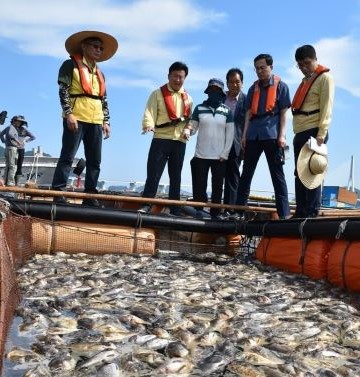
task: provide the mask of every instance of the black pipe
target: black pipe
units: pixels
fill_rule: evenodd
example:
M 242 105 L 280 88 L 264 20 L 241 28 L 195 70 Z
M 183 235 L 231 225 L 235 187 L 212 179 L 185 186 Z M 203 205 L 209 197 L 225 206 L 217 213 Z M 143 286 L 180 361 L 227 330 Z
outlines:
M 290 237 L 331 238 L 360 239 L 360 217 L 322 218 L 280 220 L 246 221 L 225 221 L 203 220 L 186 217 L 175 217 L 164 214 L 141 214 L 137 212 L 108 208 L 95 208 L 78 205 L 55 205 L 51 202 L 16 199 L 6 199 L 10 202 L 11 210 L 16 213 L 54 221 L 77 221 L 86 223 L 107 224 L 123 226 L 156 228 L 183 231 L 209 233 L 234 234 L 244 234 L 250 236 Z
M 182 231 L 197 232 L 206 232 L 228 234 L 236 234 L 238 224 L 233 221 L 220 221 L 202 220 L 185 217 L 175 217 L 164 214 L 141 214 L 137 212 L 108 208 L 95 208 L 78 205 L 56 205 L 51 202 L 11 199 L 10 202 L 12 211 L 18 214 L 27 215 L 42 219 L 57 221 L 77 221 L 87 223 L 105 224 L 138 227 L 163 228 Z

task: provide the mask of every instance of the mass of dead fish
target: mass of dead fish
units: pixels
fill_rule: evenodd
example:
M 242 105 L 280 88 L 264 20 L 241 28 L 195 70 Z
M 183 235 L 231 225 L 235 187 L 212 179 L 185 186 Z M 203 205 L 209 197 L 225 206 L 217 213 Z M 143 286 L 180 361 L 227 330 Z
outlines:
M 4 365 L 6 377 L 104 377 L 173 376 L 316 377 L 360 377 L 360 312 L 354 297 L 321 281 L 314 281 L 300 275 L 288 274 L 257 263 L 210 263 L 178 258 L 122 255 L 91 256 L 83 254 L 69 254 L 59 253 L 54 255 L 36 255 L 18 270 L 18 280 L 22 296 L 7 342 Z

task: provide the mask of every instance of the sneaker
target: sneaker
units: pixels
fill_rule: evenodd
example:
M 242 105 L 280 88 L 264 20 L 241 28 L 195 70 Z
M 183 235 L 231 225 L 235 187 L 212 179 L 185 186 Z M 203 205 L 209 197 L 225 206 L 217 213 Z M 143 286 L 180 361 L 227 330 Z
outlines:
M 143 213 L 149 213 L 151 210 L 151 205 L 149 204 L 144 204 L 139 210 L 138 208 L 138 212 Z
M 228 219 L 229 219 L 233 212 L 231 211 L 224 211 L 223 214 L 224 217 Z
M 234 212 L 229 216 L 229 220 L 241 220 L 241 221 L 245 220 L 245 214 L 242 212 Z
M 102 206 L 97 199 L 89 198 L 85 198 L 84 200 L 83 198 L 82 204 L 83 206 L 96 207 L 101 208 Z
M 69 203 L 65 197 L 63 196 L 58 196 L 53 198 L 53 203 L 56 204 L 62 204 L 64 205 L 69 204 Z

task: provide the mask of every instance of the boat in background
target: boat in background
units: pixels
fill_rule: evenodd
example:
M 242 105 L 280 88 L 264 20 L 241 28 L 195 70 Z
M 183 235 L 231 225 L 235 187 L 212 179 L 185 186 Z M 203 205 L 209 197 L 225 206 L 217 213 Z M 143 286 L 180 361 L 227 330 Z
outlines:
M 37 148 L 33 148 L 31 155 L 25 154 L 24 159 L 22 170 L 23 174 L 18 180 L 18 185 L 23 186 L 27 183 L 31 182 L 39 187 L 47 188 L 51 187 L 51 185 L 55 169 L 58 161 L 58 157 L 53 157 L 43 152 L 42 148 L 39 145 Z M 0 157 L 0 174 L 3 178 L 6 166 L 5 157 Z M 69 178 L 70 183 L 76 181 L 77 177 L 72 172 Z M 80 158 L 75 158 L 72 167 L 75 168 Z
M 360 192 L 355 186 L 355 176 L 354 171 L 355 169 L 354 156 L 351 156 L 351 160 L 350 173 L 347 187 L 335 186 L 324 186 L 322 192 L 322 207 L 327 208 L 359 208 L 360 206 L 359 196 Z

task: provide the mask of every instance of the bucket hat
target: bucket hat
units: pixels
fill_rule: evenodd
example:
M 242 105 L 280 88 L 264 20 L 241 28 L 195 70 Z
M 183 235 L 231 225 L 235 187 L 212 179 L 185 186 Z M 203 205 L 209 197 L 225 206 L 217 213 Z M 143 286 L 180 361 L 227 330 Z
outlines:
M 226 97 L 226 94 L 224 90 L 224 83 L 221 79 L 215 78 L 211 78 L 208 83 L 208 85 L 204 92 L 204 93 L 208 94 L 211 86 L 215 86 L 219 87 L 222 91 L 222 92 Z
M 310 149 L 306 143 L 302 148 L 299 154 L 297 162 L 297 170 L 298 176 L 301 181 L 306 188 L 310 189 L 314 189 L 321 185 L 327 172 L 328 162 L 327 156 L 322 155 Z
M 27 128 L 28 123 L 23 115 L 16 115 L 18 116 L 13 116 L 11 120 L 11 124 L 12 123 L 15 121 L 21 121 L 23 126 L 26 126 Z
M 114 37 L 109 34 L 103 32 L 97 31 L 83 31 L 72 34 L 65 42 L 65 47 L 70 56 L 81 53 L 81 42 L 89 38 L 96 38 L 102 41 L 103 47 L 103 51 L 100 58 L 98 60 L 99 62 L 108 60 L 115 54 L 118 48 L 118 42 Z
M 0 114 L 0 125 L 3 125 L 5 122 L 6 117 L 7 119 L 7 111 L 1 111 Z

